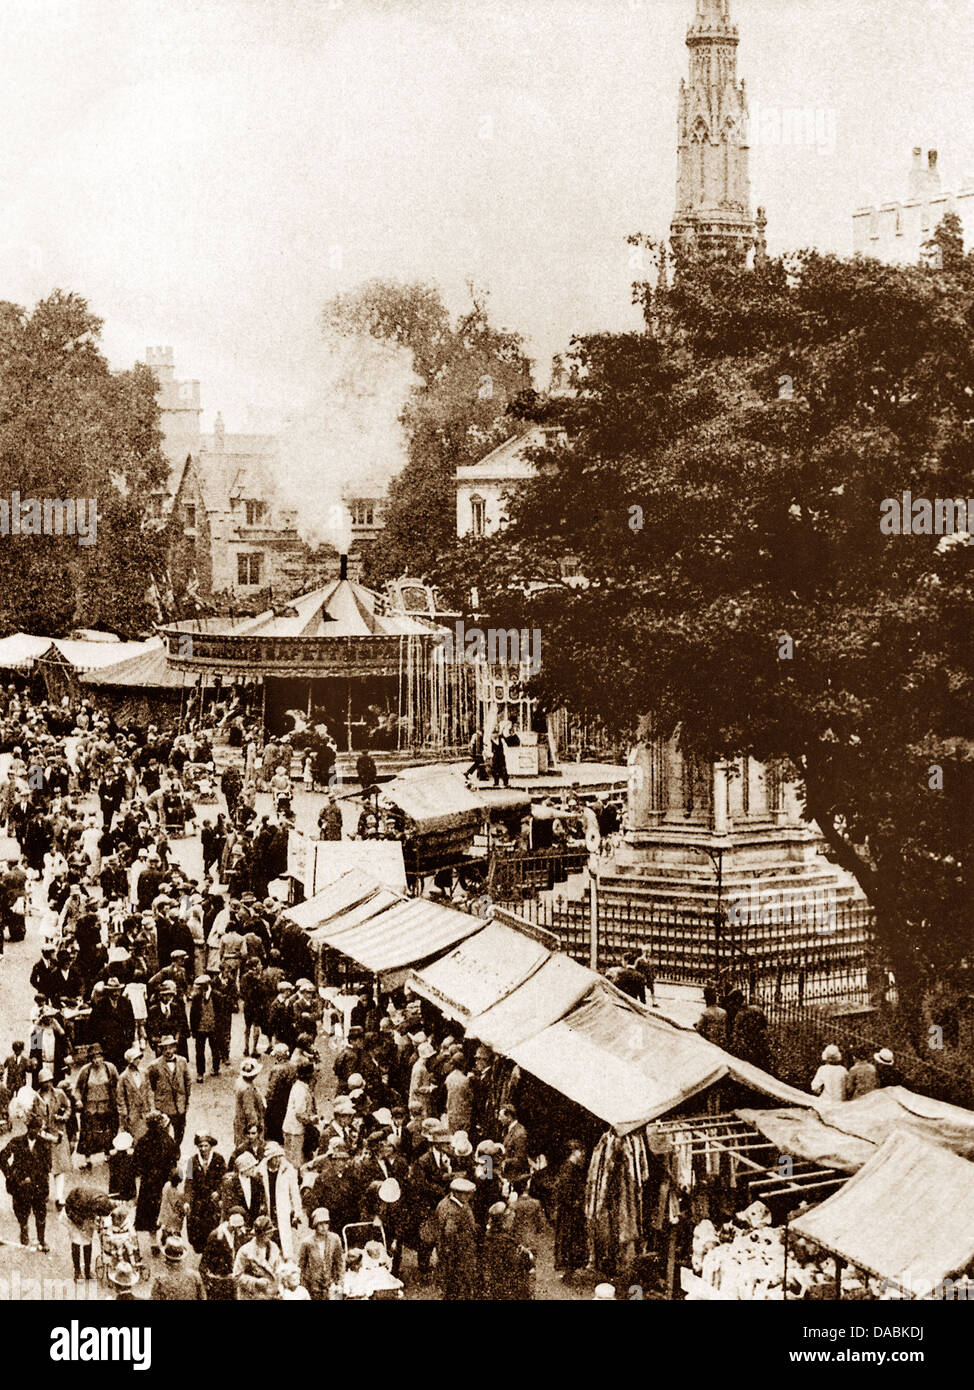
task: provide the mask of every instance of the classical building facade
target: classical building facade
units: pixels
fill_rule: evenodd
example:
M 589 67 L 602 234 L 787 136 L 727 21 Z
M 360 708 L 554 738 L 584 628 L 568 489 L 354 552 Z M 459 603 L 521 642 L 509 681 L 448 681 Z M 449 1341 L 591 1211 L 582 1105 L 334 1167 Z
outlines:
M 534 476 L 534 466 L 526 457 L 527 451 L 544 443 L 545 430 L 537 426 L 523 434 L 511 437 L 475 463 L 458 466 L 456 473 L 457 535 L 478 537 L 494 535 L 506 522 L 509 496 L 518 484 Z
M 946 213 L 953 212 L 959 216 L 964 228 L 966 250 L 974 246 L 974 178 L 967 178 L 958 189 L 951 191 L 943 189 L 937 150 L 924 151 L 919 147 L 914 147 L 905 198 L 858 209 L 852 219 L 854 253 L 877 259 L 889 264 L 916 264 L 923 258 L 925 245 Z

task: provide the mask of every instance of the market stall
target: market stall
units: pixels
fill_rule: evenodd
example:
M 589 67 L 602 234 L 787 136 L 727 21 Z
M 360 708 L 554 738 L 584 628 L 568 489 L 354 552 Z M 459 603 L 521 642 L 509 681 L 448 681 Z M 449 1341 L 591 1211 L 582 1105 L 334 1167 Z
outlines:
M 119 720 L 142 723 L 179 718 L 183 705 L 195 688 L 196 682 L 192 676 L 172 669 L 167 662 L 166 648 L 160 638 L 145 644 L 124 644 L 125 652 L 115 650 L 111 664 L 84 673 L 80 677 L 81 690 Z M 141 645 L 142 650 L 130 650 Z
M 911 1133 L 898 1133 L 890 1135 L 865 1165 L 838 1192 L 791 1223 L 791 1236 L 803 1238 L 914 1299 L 942 1295 L 943 1282 L 967 1271 L 974 1261 L 974 1164 Z
M 287 919 L 307 932 L 311 945 L 319 953 L 327 948 L 346 958 L 361 972 L 376 979 L 383 993 L 403 985 L 412 967 L 439 957 L 485 926 L 481 919 L 424 899 L 407 898 L 356 870 L 349 870 L 313 898 L 288 910 Z
M 419 971 L 410 972 L 409 982 L 412 991 L 434 1004 L 444 1016 L 468 1026 L 473 1018 L 499 1002 L 521 986 L 545 964 L 552 954 L 539 935 L 533 937 L 497 922 L 491 922 L 452 951 Z
M 502 826 L 505 840 L 511 837 L 531 803 L 527 793 L 504 789 L 474 790 L 466 785 L 460 767 L 416 767 L 401 773 L 383 786 L 380 801 L 392 807 L 403 817 L 405 824 L 406 868 L 412 880 L 468 859 L 485 859 L 495 827 Z M 474 842 L 483 835 L 484 846 L 477 852 Z
M 293 829 L 289 832 L 286 874 L 293 883 L 299 885 L 302 897 L 309 899 L 350 870 L 360 870 L 377 882 L 404 893 L 407 885 L 402 845 L 398 840 L 316 840 Z

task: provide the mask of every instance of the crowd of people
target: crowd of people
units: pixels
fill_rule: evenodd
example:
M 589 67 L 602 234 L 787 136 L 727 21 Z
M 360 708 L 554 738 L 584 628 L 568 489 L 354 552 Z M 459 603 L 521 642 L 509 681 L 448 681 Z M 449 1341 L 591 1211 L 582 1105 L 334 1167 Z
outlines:
M 20 853 L 0 880 L 0 916 L 8 950 L 25 941 L 27 917 L 38 919 L 45 936 L 29 975 L 34 1005 L 0 1070 L 0 1123 L 15 1130 L 0 1152 L 0 1164 L 23 1245 L 48 1250 L 50 1204 L 69 1230 L 75 1280 L 101 1275 L 124 1298 L 141 1285 L 156 1299 L 308 1299 L 402 1296 L 404 1259 L 415 1284 L 446 1299 L 523 1299 L 532 1295 L 540 1232 L 554 1224 L 556 1266 L 567 1279 L 588 1261 L 584 1235 L 585 1145 L 573 1140 L 555 1172 L 535 1151 L 508 1092 L 498 1095 L 488 1050 L 449 1034 L 401 990 L 381 997 L 369 981 L 358 982 L 351 1006 L 316 970 L 306 936 L 269 890 L 284 868 L 291 807 L 257 816 L 250 758 L 221 776 L 227 812 L 199 813 L 203 871 L 195 876 L 176 861 L 164 793 L 183 797 L 182 768 L 214 761 L 208 737 L 119 724 L 86 701 L 53 705 L 9 690 L 2 699 L 0 750 L 11 755 L 0 811 Z M 228 1067 L 235 1073 L 232 1128 L 188 1120 L 207 1111 L 206 1087 Z M 329 798 L 318 824 L 322 838 L 337 835 Z

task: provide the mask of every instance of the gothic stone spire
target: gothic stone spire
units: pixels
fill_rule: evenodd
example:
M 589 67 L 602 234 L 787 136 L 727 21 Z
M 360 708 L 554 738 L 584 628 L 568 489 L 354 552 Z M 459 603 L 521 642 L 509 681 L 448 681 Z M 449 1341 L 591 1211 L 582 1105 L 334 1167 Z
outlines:
M 696 0 L 696 14 L 685 39 L 689 53 L 689 80 L 681 80 L 678 120 L 678 160 L 676 209 L 670 232 L 674 247 L 692 242 L 702 249 L 710 249 L 745 258 L 754 243 L 755 228 L 751 212 L 747 134 L 748 112 L 744 82 L 737 79 L 738 28 L 730 19 L 729 0 Z

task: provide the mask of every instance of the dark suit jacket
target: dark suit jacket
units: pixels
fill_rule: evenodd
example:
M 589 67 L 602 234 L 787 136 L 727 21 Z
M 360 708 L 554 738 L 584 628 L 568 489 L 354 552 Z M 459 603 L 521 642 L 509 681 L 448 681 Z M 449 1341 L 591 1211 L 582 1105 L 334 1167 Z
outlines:
M 177 1055 L 175 1073 L 171 1074 L 165 1061 L 159 1059 L 149 1067 L 146 1076 L 147 1082 L 157 1109 L 168 1115 L 184 1115 L 188 1109 L 191 1085 L 187 1063 L 183 1058 Z
M 23 1134 L 11 1139 L 0 1153 L 0 1167 L 11 1197 L 16 1193 L 24 1195 L 47 1194 L 51 1167 L 51 1147 L 49 1141 L 39 1138 L 35 1140 L 32 1152 L 30 1148 L 27 1135 Z
M 266 1209 L 264 1190 L 259 1174 L 255 1173 L 251 1180 L 251 1199 L 249 1204 L 245 1199 L 239 1176 L 235 1173 L 230 1173 L 223 1180 L 220 1190 L 222 1219 L 225 1222 L 233 1206 L 241 1206 L 247 1213 L 247 1225 L 252 1226 L 257 1217 L 264 1213 Z

